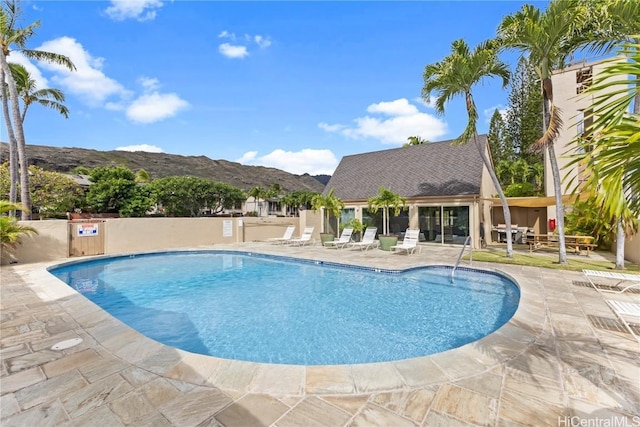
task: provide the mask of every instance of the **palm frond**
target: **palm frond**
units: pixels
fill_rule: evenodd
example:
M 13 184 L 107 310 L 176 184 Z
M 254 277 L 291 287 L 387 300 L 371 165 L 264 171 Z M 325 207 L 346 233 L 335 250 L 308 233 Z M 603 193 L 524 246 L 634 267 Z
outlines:
M 551 118 L 546 130 L 542 137 L 535 142 L 531 146 L 532 150 L 539 152 L 543 150 L 549 145 L 554 143 L 558 136 L 563 124 L 561 117 L 560 110 L 554 105 L 556 104 L 551 103 L 550 110 L 550 114 Z

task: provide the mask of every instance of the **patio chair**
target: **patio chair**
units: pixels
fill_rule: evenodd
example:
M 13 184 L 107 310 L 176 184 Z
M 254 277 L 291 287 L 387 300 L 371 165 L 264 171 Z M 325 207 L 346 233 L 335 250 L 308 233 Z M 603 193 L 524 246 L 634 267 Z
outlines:
M 291 225 L 286 228 L 284 233 L 282 237 L 267 238 L 266 241 L 275 244 L 281 244 L 286 242 L 292 239 L 294 231 L 295 231 L 295 226 Z
M 329 248 L 333 247 L 338 248 L 344 248 L 351 240 L 353 232 L 353 227 L 345 227 L 342 232 L 338 240 L 324 242 L 324 246 Z
M 367 227 L 360 242 L 353 242 L 349 243 L 349 247 L 356 247 L 361 249 L 359 250 L 367 250 L 378 245 L 378 242 L 375 238 L 377 231 L 377 227 Z
M 636 335 L 631 327 L 625 318 L 626 317 L 633 317 L 639 321 L 640 321 L 640 304 L 631 302 L 612 300 L 605 299 L 605 301 L 617 317 L 624 325 L 626 328 L 639 343 L 640 341 L 640 337 Z
M 589 270 L 584 269 L 583 272 L 585 276 L 590 283 L 597 291 L 602 292 L 616 293 L 620 294 L 630 289 L 640 289 L 640 275 L 624 273 L 603 271 Z M 615 280 L 618 282 L 605 288 L 598 286 L 594 283 L 593 278 L 597 278 Z M 631 283 L 624 287 L 620 287 L 620 285 L 627 282 Z
M 417 247 L 420 253 L 421 249 L 421 246 L 417 246 L 418 242 L 420 230 L 418 229 L 407 229 L 403 240 L 401 244 L 397 245 L 391 246 L 390 250 L 394 251 L 398 250 L 399 251 L 403 250 L 407 252 L 407 255 L 415 253 Z
M 310 226 L 304 228 L 303 232 L 299 238 L 293 238 L 286 242 L 296 246 L 304 246 L 309 243 L 315 243 L 315 239 L 312 239 L 312 234 L 314 230 L 314 226 Z

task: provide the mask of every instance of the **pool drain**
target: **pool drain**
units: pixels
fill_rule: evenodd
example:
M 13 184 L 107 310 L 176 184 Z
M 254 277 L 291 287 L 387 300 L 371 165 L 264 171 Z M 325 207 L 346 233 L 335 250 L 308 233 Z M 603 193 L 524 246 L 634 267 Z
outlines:
M 75 346 L 80 344 L 83 340 L 82 338 L 72 338 L 74 339 L 70 339 L 59 342 L 55 344 L 50 348 L 53 350 L 58 350 L 58 351 L 67 349 Z

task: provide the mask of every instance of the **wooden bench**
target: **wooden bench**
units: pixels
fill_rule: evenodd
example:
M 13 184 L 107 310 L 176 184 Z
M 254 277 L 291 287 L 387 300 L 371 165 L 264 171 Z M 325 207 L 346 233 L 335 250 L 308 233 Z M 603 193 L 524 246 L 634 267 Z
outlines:
M 573 248 L 576 254 L 580 254 L 582 250 L 586 250 L 586 256 L 590 256 L 590 252 L 597 248 L 597 244 L 592 243 L 595 237 L 590 236 L 575 236 L 565 235 L 565 246 Z M 527 244 L 528 242 L 530 253 L 543 247 L 558 247 L 559 245 L 558 236 L 554 235 L 533 235 L 528 237 Z

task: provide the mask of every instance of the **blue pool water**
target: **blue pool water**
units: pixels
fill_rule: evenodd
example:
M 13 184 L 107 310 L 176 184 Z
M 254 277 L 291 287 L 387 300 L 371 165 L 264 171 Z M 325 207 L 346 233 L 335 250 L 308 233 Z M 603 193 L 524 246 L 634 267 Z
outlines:
M 153 254 L 97 260 L 53 268 L 51 273 L 136 330 L 167 345 L 193 352 L 225 358 L 259 362 L 306 365 L 350 364 L 396 360 L 427 355 L 464 345 L 495 331 L 512 317 L 518 305 L 519 291 L 514 283 L 500 275 L 458 268 L 453 284 L 450 279 L 451 269 L 444 267 L 428 267 L 401 272 L 385 272 L 251 254 L 208 251 Z

